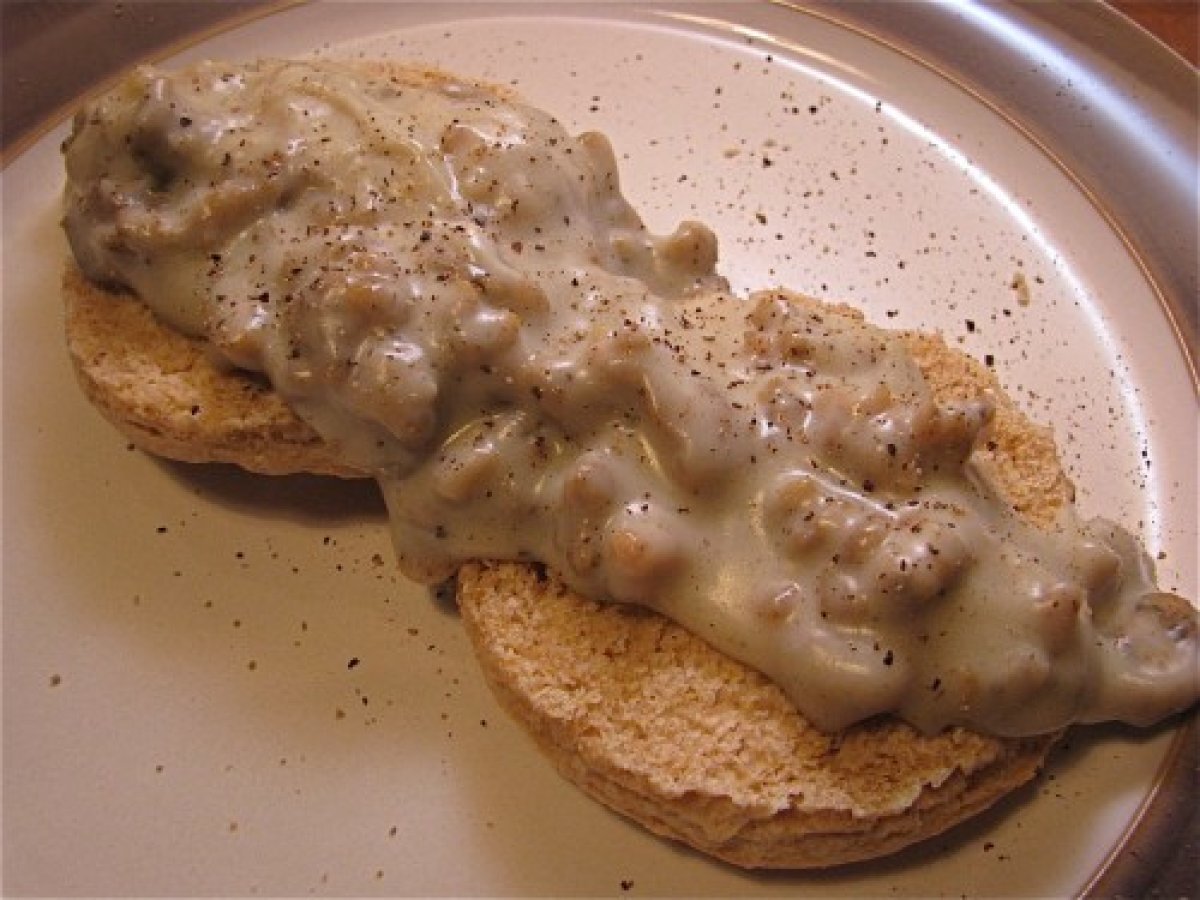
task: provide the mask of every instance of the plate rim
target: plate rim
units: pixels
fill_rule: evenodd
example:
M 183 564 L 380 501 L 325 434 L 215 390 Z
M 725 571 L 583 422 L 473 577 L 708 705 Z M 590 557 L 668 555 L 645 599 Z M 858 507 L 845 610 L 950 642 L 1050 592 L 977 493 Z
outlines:
M 994 91 L 986 91 L 971 81 L 971 68 L 960 58 L 945 60 L 934 57 L 924 42 L 943 31 L 920 28 L 928 15 L 950 18 L 931 3 L 918 6 L 920 13 L 901 28 L 892 15 L 879 15 L 888 4 L 847 4 L 817 0 L 809 5 L 782 0 L 768 0 L 760 4 L 727 3 L 733 11 L 770 6 L 815 16 L 868 37 L 947 78 L 1004 117 L 1048 155 L 1084 192 L 1132 255 L 1155 294 L 1188 362 L 1194 394 L 1200 393 L 1195 306 L 1183 297 L 1187 287 L 1163 270 L 1171 265 L 1138 230 L 1129 232 L 1121 201 L 1109 206 L 1093 182 L 1095 175 L 1090 165 L 1081 182 L 1076 166 L 1078 154 L 1063 147 L 1063 133 L 1013 115 Z M 1118 892 L 1138 892 L 1156 882 L 1162 860 L 1170 854 L 1191 792 L 1167 790 L 1167 785 L 1195 774 L 1200 721 L 1193 714 L 1174 726 L 1178 730 L 1149 793 L 1104 862 L 1086 881 L 1086 895 L 1105 895 Z M 230 14 L 227 8 L 217 21 L 179 35 L 159 47 L 134 54 L 125 66 L 170 58 L 206 40 L 306 4 L 303 0 L 268 0 Z M 119 76 L 119 72 L 86 86 L 45 113 L 36 123 L 10 141 L 5 129 L 5 145 L 0 154 L 0 174 L 67 119 L 72 109 L 88 96 L 101 91 Z M 1005 14 L 1005 21 L 1039 33 L 1052 41 L 1061 39 L 1071 12 L 1038 6 L 1035 12 L 1008 1 L 994 5 Z M 1139 34 L 1148 41 L 1158 42 L 1117 11 L 1100 3 L 1088 4 L 1085 11 L 1118 33 Z M 1171 52 L 1160 52 L 1139 75 L 1153 84 L 1162 77 L 1171 82 L 1187 64 Z M 563 4 L 546 3 L 496 4 L 494 14 L 500 15 L 525 6 L 557 6 L 574 10 L 628 7 L 627 3 Z M 688 3 L 655 3 L 653 7 L 666 10 L 695 5 Z M 1200 124 L 1200 111 L 1192 104 L 1192 125 Z M 1086 50 L 1093 65 L 1099 51 L 1089 45 Z M 1191 831 L 1193 840 L 1198 815 L 1192 809 Z M 1187 206 L 1187 198 L 1172 199 Z

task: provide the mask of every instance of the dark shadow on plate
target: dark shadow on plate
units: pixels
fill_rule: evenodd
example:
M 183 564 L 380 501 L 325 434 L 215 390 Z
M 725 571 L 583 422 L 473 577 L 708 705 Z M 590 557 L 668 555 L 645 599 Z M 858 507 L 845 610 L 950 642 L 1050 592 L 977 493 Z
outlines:
M 369 478 L 345 479 L 331 476 L 305 475 L 266 476 L 248 472 L 234 465 L 181 463 L 159 459 L 156 463 L 176 481 L 196 495 L 232 510 L 274 518 L 335 524 L 357 521 L 386 523 L 387 516 L 385 504 L 374 480 Z
M 155 462 L 172 478 L 195 495 L 229 510 L 247 513 L 266 519 L 277 519 L 334 526 L 357 522 L 387 528 L 387 509 L 381 493 L 373 478 L 346 479 L 330 476 L 300 474 L 281 476 L 269 476 L 252 473 L 233 465 L 185 463 L 155 458 Z M 456 583 L 452 577 L 442 584 L 429 586 L 429 595 L 435 609 L 444 616 L 457 619 L 459 612 L 455 595 Z M 387 565 L 394 565 L 394 558 L 388 558 Z

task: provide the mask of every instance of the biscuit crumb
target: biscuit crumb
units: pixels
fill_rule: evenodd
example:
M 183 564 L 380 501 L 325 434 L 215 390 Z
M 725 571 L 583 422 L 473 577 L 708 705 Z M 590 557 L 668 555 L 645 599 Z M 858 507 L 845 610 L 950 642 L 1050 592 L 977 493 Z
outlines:
M 1010 286 L 1016 292 L 1018 305 L 1024 307 L 1028 307 L 1031 302 L 1031 293 L 1026 278 L 1022 272 L 1015 272 Z

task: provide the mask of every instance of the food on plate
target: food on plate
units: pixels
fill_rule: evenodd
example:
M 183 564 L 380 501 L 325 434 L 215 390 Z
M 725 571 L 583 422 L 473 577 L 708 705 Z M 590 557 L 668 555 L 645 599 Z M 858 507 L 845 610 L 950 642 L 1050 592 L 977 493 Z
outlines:
M 166 458 L 190 462 L 228 462 L 257 473 L 276 475 L 303 473 L 361 477 L 365 474 L 340 461 L 335 451 L 261 379 L 219 364 L 202 343 L 164 326 L 144 303 L 131 294 L 109 292 L 88 281 L 72 265 L 63 276 L 68 347 L 81 387 L 96 407 L 138 448 Z
M 1150 559 L 1119 527 L 1078 517 L 1046 436 L 1018 414 L 987 373 L 933 338 L 884 332 L 848 309 L 777 290 L 736 297 L 716 272 L 716 236 L 688 221 L 666 236 L 651 235 L 620 192 L 614 155 L 600 134 L 570 135 L 554 118 L 483 84 L 383 64 L 265 61 L 249 65 L 201 64 L 175 74 L 141 69 L 80 111 L 66 146 L 65 226 L 78 270 L 67 273 L 68 341 L 87 394 L 140 446 L 179 459 L 233 461 L 259 472 L 315 471 L 376 477 L 388 504 L 399 567 L 408 576 L 434 584 L 458 574 L 463 616 L 493 688 L 567 774 L 596 797 L 658 831 L 745 866 L 817 866 L 876 856 L 935 833 L 988 805 L 1033 775 L 1056 735 L 1071 723 L 1114 719 L 1150 725 L 1196 700 L 1196 612 L 1186 600 L 1155 588 Z

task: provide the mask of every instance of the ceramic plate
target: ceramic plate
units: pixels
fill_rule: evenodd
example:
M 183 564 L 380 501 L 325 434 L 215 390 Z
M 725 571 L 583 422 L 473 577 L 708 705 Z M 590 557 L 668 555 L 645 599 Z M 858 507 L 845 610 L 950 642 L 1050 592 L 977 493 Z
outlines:
M 747 874 L 690 853 L 614 816 L 562 781 L 497 707 L 482 682 L 452 606 L 392 574 L 384 510 L 372 488 L 305 478 L 260 479 L 229 470 L 165 464 L 130 450 L 79 395 L 64 352 L 56 282 L 66 249 L 56 224 L 63 122 L 9 161 L 4 173 L 3 424 L 4 887 L 7 894 L 168 895 L 1066 895 L 1084 891 L 1121 847 L 1181 742 L 1175 730 L 1084 729 L 1074 733 L 1040 780 L 966 826 L 891 860 L 824 874 Z M 940 70 L 840 22 L 780 5 L 697 4 L 663 6 L 339 4 L 281 8 L 171 54 L 170 66 L 205 57 L 318 54 L 412 59 L 512 86 L 576 130 L 603 129 L 618 150 L 625 190 L 658 232 L 687 217 L 710 222 L 722 240 L 721 267 L 738 289 L 779 284 L 856 304 L 881 325 L 934 329 L 992 365 L 1030 414 L 1054 429 L 1086 513 L 1111 517 L 1143 535 L 1167 587 L 1196 596 L 1195 394 L 1185 353 L 1156 283 L 1113 220 L 1058 159 L 1013 120 Z

